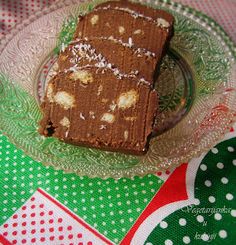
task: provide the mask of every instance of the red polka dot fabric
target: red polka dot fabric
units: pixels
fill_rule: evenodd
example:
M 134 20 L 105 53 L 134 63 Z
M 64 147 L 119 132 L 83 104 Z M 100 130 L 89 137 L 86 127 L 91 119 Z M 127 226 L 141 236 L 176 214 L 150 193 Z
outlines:
M 41 189 L 38 189 L 38 191 L 5 223 L 0 227 L 3 237 L 0 236 L 0 245 L 3 240 L 7 244 L 49 244 L 53 245 L 64 244 L 73 245 L 77 244 L 81 245 L 110 244 L 112 243 L 104 237 L 88 224 L 65 207 Z
M 36 11 L 51 4 L 55 2 L 55 0 L 4 0 L 0 0 L 0 37 L 1 37 L 8 33 L 13 26 L 17 23 L 21 22 L 24 19 L 28 17 Z

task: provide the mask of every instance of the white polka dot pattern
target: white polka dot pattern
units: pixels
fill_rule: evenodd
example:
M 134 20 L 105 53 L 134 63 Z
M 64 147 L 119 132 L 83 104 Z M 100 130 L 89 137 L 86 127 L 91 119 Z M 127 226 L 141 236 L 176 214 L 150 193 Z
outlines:
M 0 199 L 0 213 L 4 213 L 0 218 L 1 224 L 9 217 L 35 192 L 38 187 L 42 188 L 52 195 L 63 204 L 76 213 L 94 227 L 98 227 L 100 231 L 104 236 L 106 230 L 107 236 L 114 242 L 115 238 L 120 240 L 133 224 L 142 211 L 149 202 L 163 182 L 154 175 L 148 175 L 143 178 L 137 176 L 132 180 L 123 178 L 117 181 L 111 179 L 107 180 L 94 179 L 90 179 L 86 177 L 80 177 L 73 174 L 64 174 L 63 171 L 57 171 L 50 167 L 45 167 L 40 163 L 34 161 L 23 154 L 21 150 L 16 150 L 12 144 L 6 144 L 6 138 L 0 134 L 0 140 L 5 139 L 0 144 L 4 158 L 8 155 L 4 153 L 9 150 L 11 156 L 9 160 L 4 160 L 5 165 L 0 165 L 0 180 L 2 175 L 4 179 L 3 190 L 4 195 Z M 105 223 L 101 223 L 105 220 Z M 13 159 L 15 156 L 16 160 Z
M 227 232 L 224 230 L 220 230 L 219 232 L 219 236 L 224 239 L 225 238 L 227 237 Z
M 184 236 L 183 239 L 183 243 L 185 244 L 189 244 L 190 242 L 191 241 L 189 236 Z

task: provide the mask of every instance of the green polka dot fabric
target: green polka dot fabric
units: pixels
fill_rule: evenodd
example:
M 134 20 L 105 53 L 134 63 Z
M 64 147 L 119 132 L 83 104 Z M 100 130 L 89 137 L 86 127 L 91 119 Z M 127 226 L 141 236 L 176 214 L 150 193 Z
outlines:
M 4 135 L 0 134 L 0 188 L 1 192 L 0 199 L 0 243 L 7 244 L 122 244 L 170 245 L 175 244 L 203 244 L 207 242 L 214 244 L 233 244 L 236 240 L 236 234 L 233 227 L 236 227 L 236 204 L 235 200 L 236 192 L 235 186 L 236 182 L 236 147 L 235 132 L 232 132 L 229 138 L 214 147 L 204 156 L 182 165 L 170 174 L 163 177 L 162 173 L 129 179 L 125 178 L 118 180 L 81 177 L 48 167 L 32 159 L 11 143 Z
M 167 245 L 176 244 L 206 244 L 206 242 L 210 242 L 213 244 L 235 244 L 236 240 L 236 234 L 235 230 L 236 226 L 236 177 L 236 139 L 234 138 L 219 144 L 210 151 L 208 153 L 201 162 L 197 171 L 194 189 L 195 196 L 198 201 L 198 205 L 192 205 L 182 208 L 166 218 L 162 221 L 158 225 L 149 236 L 146 242 L 146 245 L 157 244 L 163 244 Z
M 115 243 L 120 242 L 135 221 L 160 187 L 164 181 L 153 175 L 148 175 L 144 177 L 136 177 L 132 179 L 123 178 L 119 180 L 110 179 L 104 180 L 97 178 L 91 179 L 87 177 L 80 177 L 73 174 L 66 174 L 61 171 L 54 170 L 52 167 L 46 167 L 42 164 L 35 161 L 30 158 L 8 141 L 6 137 L 0 134 L 0 188 L 1 192 L 0 199 L 0 225 L 7 221 L 39 188 L 41 188 L 60 202 L 73 212 L 81 217 L 81 218 Z

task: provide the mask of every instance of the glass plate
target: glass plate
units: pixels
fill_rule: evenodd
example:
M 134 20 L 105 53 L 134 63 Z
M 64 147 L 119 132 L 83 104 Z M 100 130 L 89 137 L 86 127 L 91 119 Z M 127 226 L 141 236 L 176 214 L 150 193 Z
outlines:
M 155 123 L 155 128 L 148 153 L 141 157 L 97 150 L 89 148 L 72 146 L 61 142 L 54 138 L 46 138 L 38 134 L 37 129 L 41 114 L 38 104 L 43 95 L 46 82 L 52 74 L 55 60 L 61 44 L 69 42 L 75 28 L 77 14 L 85 14 L 101 1 L 96 1 L 78 4 L 78 0 L 67 0 L 59 2 L 35 14 L 20 24 L 1 42 L 0 53 L 0 129 L 9 137 L 11 141 L 26 152 L 30 156 L 46 165 L 51 165 L 58 169 L 92 177 L 113 178 L 139 176 L 156 172 L 163 169 L 172 168 L 211 148 L 229 129 L 235 120 L 236 110 L 236 53 L 234 45 L 219 25 L 203 14 L 180 4 L 165 0 L 141 2 L 155 8 L 161 8 L 170 12 L 175 16 L 175 34 L 171 42 L 169 53 L 162 62 L 160 78 L 156 84 L 160 97 L 160 112 Z

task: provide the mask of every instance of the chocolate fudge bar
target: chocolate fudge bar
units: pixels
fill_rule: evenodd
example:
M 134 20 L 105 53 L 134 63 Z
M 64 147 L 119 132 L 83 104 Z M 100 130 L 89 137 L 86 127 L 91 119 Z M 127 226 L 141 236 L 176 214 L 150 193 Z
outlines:
M 99 37 L 112 37 L 117 40 L 121 40 L 123 43 L 127 43 L 137 48 L 143 48 L 156 54 L 157 62 L 161 57 L 166 45 L 173 34 L 173 25 L 174 19 L 172 15 L 163 10 L 153 9 L 146 6 L 126 1 L 110 1 L 99 5 L 89 14 L 80 17 L 78 23 L 74 38 Z
M 68 69 L 72 67 L 77 67 L 86 65 L 90 64 L 94 65 L 99 68 L 107 66 L 108 64 L 112 67 L 117 69 L 123 74 L 129 74 L 150 84 L 154 83 L 153 82 L 153 77 L 156 65 L 156 59 L 155 54 L 145 50 L 137 49 L 126 46 L 109 39 L 98 39 L 94 39 L 78 40 L 69 45 L 61 54 L 58 60 L 59 70 L 62 71 Z
M 153 88 L 155 75 L 173 32 L 173 17 L 167 12 L 150 8 L 145 6 L 124 1 L 111 1 L 99 5 L 91 12 L 84 16 L 80 16 L 73 41 L 65 48 L 61 52 L 58 59 L 58 74 L 50 80 L 41 108 L 43 113 L 39 131 L 43 135 L 56 137 L 65 142 L 77 145 L 99 148 L 105 150 L 136 154 L 144 154 L 147 150 L 153 124 L 158 108 L 158 94 Z
M 41 123 L 40 133 L 46 136 L 54 136 L 65 142 L 73 144 L 94 147 L 114 151 L 121 151 L 127 153 L 140 154 L 146 151 L 147 138 L 152 131 L 152 126 L 157 108 L 157 92 L 145 84 L 139 83 L 134 79 L 130 78 L 117 78 L 111 70 L 104 70 L 104 72 L 95 68 L 88 68 L 81 70 L 65 72 L 60 72 L 49 82 L 44 102 L 41 106 L 44 113 L 44 117 Z

